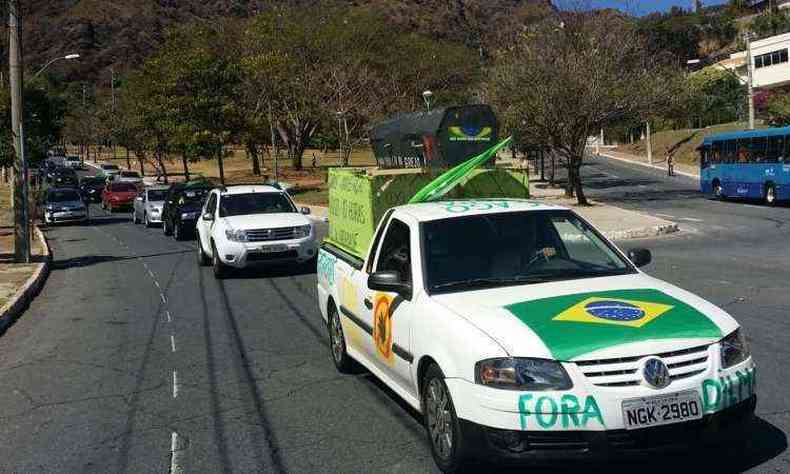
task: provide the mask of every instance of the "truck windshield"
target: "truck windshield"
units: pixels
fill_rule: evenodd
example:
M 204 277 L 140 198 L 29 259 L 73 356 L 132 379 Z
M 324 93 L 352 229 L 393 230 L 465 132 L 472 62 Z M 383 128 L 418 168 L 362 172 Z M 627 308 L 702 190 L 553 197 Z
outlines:
M 237 194 L 223 195 L 220 202 L 220 217 L 226 217 L 256 214 L 281 213 L 289 213 L 296 212 L 295 208 L 287 198 L 281 193 L 246 193 L 244 194 Z
M 618 275 L 635 272 L 634 268 L 571 211 L 530 211 L 526 212 L 480 215 L 432 221 L 424 224 L 424 244 L 426 263 L 426 285 L 430 293 L 460 291 L 466 289 L 517 285 L 582 278 Z

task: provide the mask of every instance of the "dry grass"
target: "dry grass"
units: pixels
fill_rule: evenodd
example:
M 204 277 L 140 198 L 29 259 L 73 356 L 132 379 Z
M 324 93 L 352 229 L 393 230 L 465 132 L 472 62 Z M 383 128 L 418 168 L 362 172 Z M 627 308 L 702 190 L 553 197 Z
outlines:
M 699 154 L 697 150 L 705 137 L 714 134 L 746 129 L 746 123 L 729 123 L 701 129 L 689 129 L 662 131 L 653 134 L 652 139 L 653 154 L 656 161 L 664 161 L 670 148 L 677 147 L 674 160 L 678 163 L 699 166 Z M 632 144 L 625 144 L 618 147 L 617 151 L 630 154 L 642 156 L 646 156 L 646 141 L 640 140 Z

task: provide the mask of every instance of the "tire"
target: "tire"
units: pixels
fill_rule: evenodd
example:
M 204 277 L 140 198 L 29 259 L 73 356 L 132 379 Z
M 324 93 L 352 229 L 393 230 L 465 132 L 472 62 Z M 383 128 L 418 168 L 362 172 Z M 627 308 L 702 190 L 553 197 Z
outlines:
M 343 330 L 338 312 L 333 303 L 329 303 L 327 327 L 329 335 L 330 344 L 329 346 L 332 359 L 336 368 L 341 373 L 346 374 L 353 373 L 355 366 L 354 360 L 348 354 Z
M 772 207 L 777 204 L 776 189 L 774 184 L 770 183 L 766 185 L 764 199 L 766 204 Z
M 170 229 L 169 224 L 168 226 L 167 220 L 163 220 L 163 232 L 165 236 L 171 236 L 172 234 L 172 229 Z
M 454 407 L 450 393 L 445 383 L 443 373 L 436 364 L 431 364 L 426 371 L 421 383 L 421 400 L 424 417 L 424 422 L 432 455 L 437 466 L 443 473 L 453 473 L 458 472 L 469 457 L 468 449 L 465 445 L 460 426 Z
M 198 236 L 197 243 L 197 261 L 199 267 L 204 267 L 209 265 L 210 260 L 203 250 L 200 238 Z
M 219 280 L 226 278 L 228 272 L 228 268 L 221 260 L 217 251 L 216 247 L 212 243 L 212 261 L 213 271 L 215 278 Z
M 723 189 L 719 181 L 715 179 L 712 185 L 712 189 L 713 197 L 716 199 L 720 199 L 720 200 L 724 198 L 723 193 Z

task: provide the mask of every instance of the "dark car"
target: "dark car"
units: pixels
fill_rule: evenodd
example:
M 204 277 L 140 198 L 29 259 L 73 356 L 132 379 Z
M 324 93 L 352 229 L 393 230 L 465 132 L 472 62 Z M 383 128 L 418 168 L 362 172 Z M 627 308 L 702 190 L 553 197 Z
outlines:
M 93 176 L 91 177 L 85 177 L 80 180 L 79 187 L 87 202 L 102 202 L 102 192 L 105 186 L 105 178 L 100 176 Z
M 79 183 L 78 175 L 73 169 L 62 167 L 58 167 L 47 173 L 47 182 L 54 187 L 69 187 L 74 188 L 78 187 Z
M 194 235 L 196 227 L 196 222 L 202 209 L 204 201 L 209 192 L 213 188 L 212 184 L 206 181 L 194 181 L 196 182 L 181 183 L 171 186 L 163 206 L 162 214 L 163 230 L 166 235 L 173 235 L 176 240 L 182 240 L 188 235 Z

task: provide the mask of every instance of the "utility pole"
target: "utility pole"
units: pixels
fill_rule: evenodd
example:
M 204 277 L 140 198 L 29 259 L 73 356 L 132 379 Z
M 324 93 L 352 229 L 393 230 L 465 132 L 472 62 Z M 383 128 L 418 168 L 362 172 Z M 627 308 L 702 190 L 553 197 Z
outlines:
M 649 164 L 653 164 L 652 142 L 651 137 L 651 128 L 650 123 L 648 120 L 646 123 L 646 148 L 648 160 Z
M 271 142 L 271 152 L 273 157 L 274 175 L 274 181 L 278 183 L 278 157 L 279 153 L 276 147 L 276 139 L 273 119 L 271 101 L 268 104 L 268 117 L 270 126 Z
M 112 120 L 111 118 L 112 127 L 111 138 L 112 142 L 112 146 L 113 160 L 117 159 L 116 152 L 116 147 L 115 138 L 114 134 L 116 129 L 116 102 L 114 80 L 114 68 L 112 67 L 110 68 L 111 76 L 111 98 L 112 96 L 111 104 Z M 131 168 L 128 159 L 127 161 L 127 168 Z
M 755 126 L 754 88 L 753 87 L 753 62 L 751 50 L 751 41 L 752 33 L 748 31 L 745 34 L 747 61 L 747 80 L 748 102 L 748 111 L 749 115 L 748 120 L 748 126 L 749 130 L 754 130 Z
M 28 185 L 28 169 L 25 155 L 23 103 L 22 89 L 23 85 L 22 74 L 22 62 L 19 32 L 18 4 L 16 0 L 9 0 L 9 74 L 11 94 L 12 132 L 16 157 L 14 169 L 14 180 L 13 195 L 15 228 L 14 239 L 14 258 L 17 263 L 30 263 L 30 241 Z

